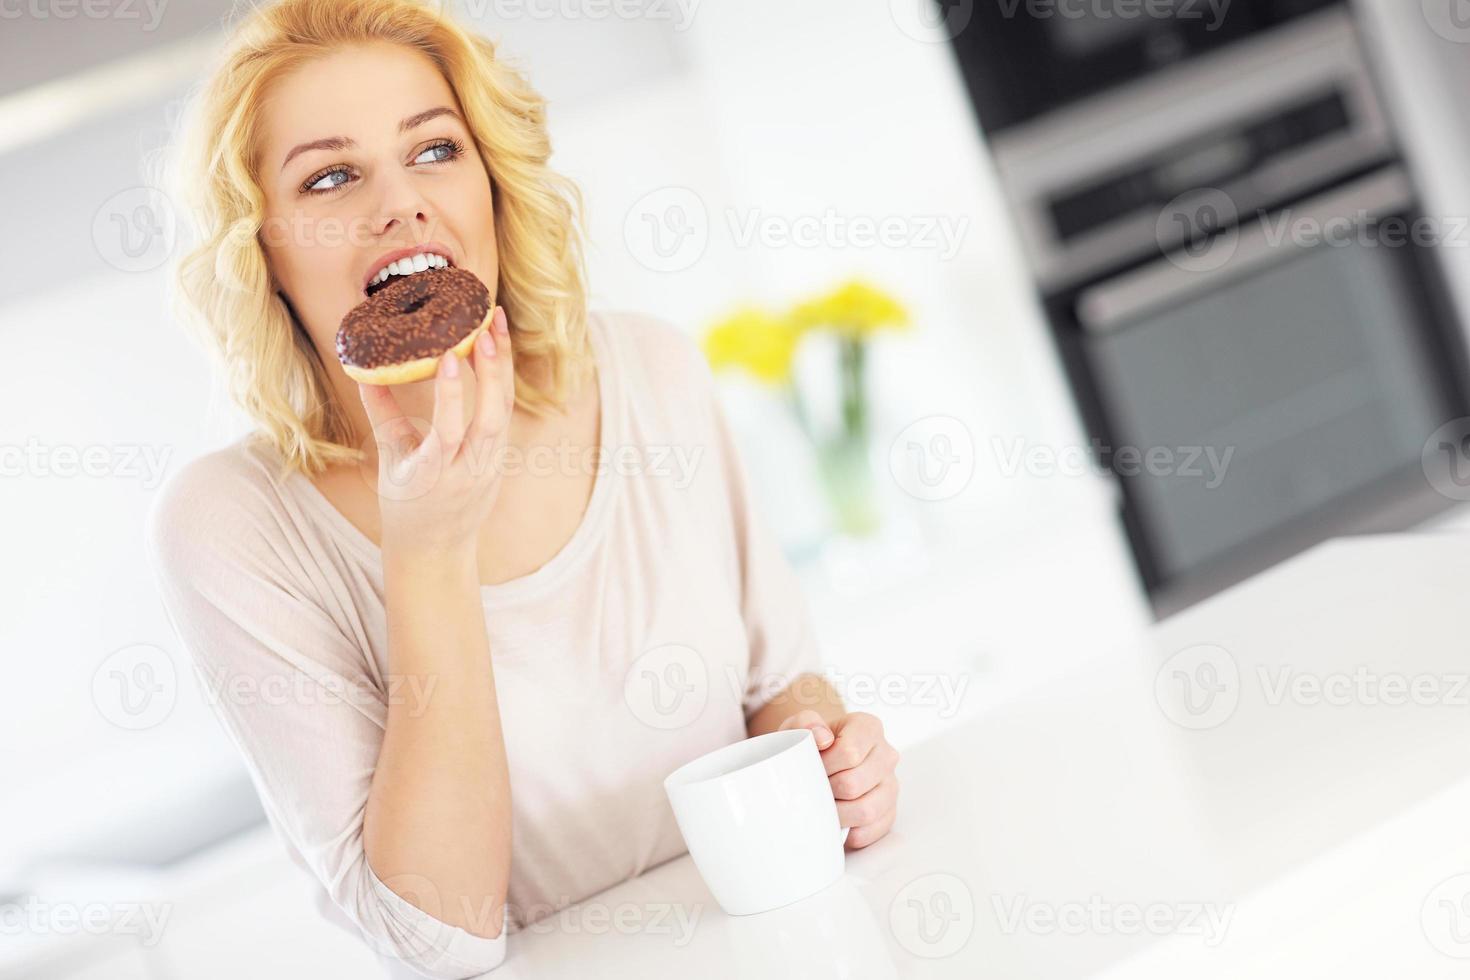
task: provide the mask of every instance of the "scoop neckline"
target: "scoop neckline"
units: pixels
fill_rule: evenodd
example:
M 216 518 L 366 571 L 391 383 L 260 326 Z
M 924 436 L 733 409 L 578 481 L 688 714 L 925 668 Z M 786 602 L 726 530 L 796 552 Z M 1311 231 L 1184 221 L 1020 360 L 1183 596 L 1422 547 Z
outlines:
M 589 340 L 593 355 L 599 401 L 599 453 L 603 464 L 595 475 L 593 489 L 581 519 L 571 537 L 552 558 L 534 571 L 501 583 L 479 586 L 482 602 L 523 600 L 542 592 L 560 580 L 590 549 L 603 525 L 617 482 L 606 461 L 612 457 L 611 448 L 618 444 L 621 398 L 616 358 L 609 338 L 605 337 L 601 315 L 590 312 L 587 318 Z M 342 514 L 302 472 L 293 469 L 287 481 L 301 487 L 303 494 L 323 516 L 333 530 L 382 576 L 382 549 Z

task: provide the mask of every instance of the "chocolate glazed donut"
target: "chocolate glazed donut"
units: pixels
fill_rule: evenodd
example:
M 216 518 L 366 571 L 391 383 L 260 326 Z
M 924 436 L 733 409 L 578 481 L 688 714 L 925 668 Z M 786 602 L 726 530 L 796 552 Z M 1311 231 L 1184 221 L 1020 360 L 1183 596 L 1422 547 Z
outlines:
M 345 315 L 336 337 L 336 352 L 347 374 L 358 382 L 391 385 L 423 380 L 435 375 L 438 359 L 449 349 L 458 357 L 467 357 L 478 334 L 488 327 L 493 306 L 488 289 L 473 273 L 460 268 L 450 267 L 428 270 L 391 281 Z

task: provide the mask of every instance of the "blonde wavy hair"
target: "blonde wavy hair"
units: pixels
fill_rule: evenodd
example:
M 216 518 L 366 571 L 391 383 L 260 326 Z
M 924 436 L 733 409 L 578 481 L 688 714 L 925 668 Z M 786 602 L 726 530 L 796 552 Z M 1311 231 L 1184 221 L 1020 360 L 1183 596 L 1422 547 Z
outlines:
M 499 267 L 497 297 L 511 325 L 516 363 L 516 408 L 538 415 L 564 404 L 571 382 L 591 364 L 586 323 L 586 276 L 581 242 L 583 201 L 578 186 L 548 168 L 551 146 L 545 123 L 545 103 L 520 72 L 496 57 L 495 43 L 444 16 L 435 0 L 272 0 L 254 8 L 234 29 L 217 62 L 189 98 L 161 177 L 192 218 L 198 241 L 178 259 L 173 282 L 175 311 L 224 369 L 231 397 L 284 460 L 284 468 L 314 475 L 329 465 L 363 459 L 348 417 L 334 397 L 326 366 L 273 281 L 260 240 L 265 199 L 256 177 L 261 101 L 273 81 L 294 67 L 342 45 L 384 40 L 420 50 L 434 62 L 452 89 L 492 182 Z M 532 362 L 544 366 L 548 384 L 539 388 L 523 374 Z

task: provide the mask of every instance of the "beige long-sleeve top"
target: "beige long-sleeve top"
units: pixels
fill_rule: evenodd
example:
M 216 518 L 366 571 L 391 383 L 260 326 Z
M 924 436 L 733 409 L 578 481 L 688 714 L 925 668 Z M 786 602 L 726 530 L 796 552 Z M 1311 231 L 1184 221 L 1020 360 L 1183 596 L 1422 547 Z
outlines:
M 492 970 L 506 955 L 507 934 L 685 851 L 661 784 L 671 770 L 706 751 L 745 737 L 745 719 L 798 674 L 822 669 L 800 582 L 753 511 L 748 485 L 707 364 L 694 342 L 664 321 L 629 313 L 592 313 L 589 325 L 601 390 L 602 463 L 582 522 L 560 553 L 528 576 L 481 589 L 510 773 L 514 828 L 506 930 L 492 941 L 441 921 L 428 887 L 411 904 L 383 883 L 364 859 L 362 820 L 392 698 L 432 698 L 432 688 L 391 685 L 380 551 L 298 472 L 280 481 L 274 451 L 250 437 L 193 460 L 167 480 L 149 516 L 148 539 L 165 609 L 225 729 L 239 748 L 272 824 L 296 860 L 323 885 L 322 911 L 357 928 L 396 974 L 462 979 Z

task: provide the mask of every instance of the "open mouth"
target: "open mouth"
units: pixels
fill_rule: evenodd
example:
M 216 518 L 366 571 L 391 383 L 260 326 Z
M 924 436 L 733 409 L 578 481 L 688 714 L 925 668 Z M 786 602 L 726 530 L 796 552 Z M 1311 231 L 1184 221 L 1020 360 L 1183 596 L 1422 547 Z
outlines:
M 368 285 L 365 290 L 365 295 L 371 297 L 395 281 L 434 269 L 453 268 L 453 263 L 445 256 L 430 252 L 426 252 L 394 261 L 379 272 Z

